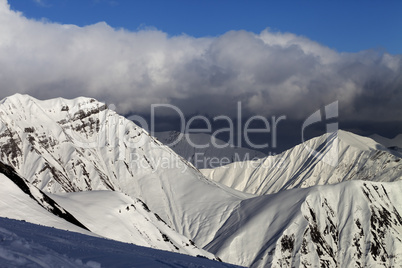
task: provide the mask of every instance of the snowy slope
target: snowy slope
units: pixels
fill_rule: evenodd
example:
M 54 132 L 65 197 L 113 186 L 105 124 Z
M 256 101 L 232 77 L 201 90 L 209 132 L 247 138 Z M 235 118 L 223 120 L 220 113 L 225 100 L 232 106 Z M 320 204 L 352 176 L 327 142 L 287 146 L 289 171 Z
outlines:
M 28 221 L 33 223 L 45 225 L 71 231 L 87 234 L 91 234 L 88 230 L 80 227 L 54 214 L 49 210 L 47 208 L 52 206 L 46 206 L 36 201 L 44 201 L 39 190 L 35 193 L 35 197 L 39 197 L 37 200 L 28 194 L 24 192 L 21 188 L 5 175 L 1 172 L 0 177 L 0 217 L 6 217 L 15 219 Z M 55 205 L 64 211 L 58 204 Z M 34 192 L 33 187 L 29 188 Z
M 202 256 L 212 259 L 216 259 L 213 255 L 199 248 L 190 240 L 174 231 L 157 215 L 151 212 L 143 201 L 133 199 L 121 193 L 108 191 L 96 191 L 65 194 L 61 196 L 46 194 L 41 191 L 19 176 L 10 168 L 0 162 L 0 216 L 22 220 L 47 226 L 99 236 L 133 244 L 182 253 L 194 256 Z
M 213 168 L 234 162 L 241 161 L 251 160 L 265 157 L 265 155 L 261 152 L 245 148 L 237 147 L 232 147 L 221 140 L 217 139 L 213 139 L 213 136 L 203 133 L 182 133 L 175 131 L 167 131 L 165 132 L 156 132 L 155 137 L 164 144 L 167 145 L 179 155 L 191 163 L 199 169 Z
M 209 260 L 201 257 L 197 258 L 175 253 L 147 248 L 105 239 L 88 236 L 80 234 L 8 219 L 0 218 L 0 267 L 64 267 L 68 268 L 85 267 L 91 268 L 108 267 L 136 267 L 140 268 L 155 267 L 197 267 L 201 268 L 208 267 L 236 267 L 231 265 Z
M 369 138 L 359 136 L 349 132 L 340 130 L 336 133 L 321 136 L 310 140 L 278 155 L 265 157 L 265 159 L 240 163 L 233 163 L 229 165 L 213 169 L 202 170 L 202 173 L 212 180 L 216 181 L 238 190 L 258 195 L 273 193 L 283 190 L 295 188 L 303 188 L 316 185 L 332 184 L 344 181 L 353 180 L 388 181 L 396 181 L 402 177 L 402 161 L 396 154 Z M 314 151 L 320 152 L 320 155 L 314 154 Z
M 312 187 L 305 189 L 295 189 L 258 197 L 242 201 L 216 235 L 214 241 L 207 245 L 206 249 L 222 257 L 240 265 L 258 267 L 402 267 L 402 198 L 400 194 L 402 190 L 402 182 L 380 183 L 357 181 L 349 181 L 340 184 Z
M 90 230 L 94 233 L 110 239 L 163 250 L 182 253 L 194 256 L 203 256 L 215 260 L 215 256 L 199 248 L 189 239 L 171 229 L 158 215 L 151 212 L 144 202 L 138 200 L 134 200 L 130 197 L 122 193 L 109 191 L 90 191 L 55 195 L 51 194 L 50 196 L 71 213 Z

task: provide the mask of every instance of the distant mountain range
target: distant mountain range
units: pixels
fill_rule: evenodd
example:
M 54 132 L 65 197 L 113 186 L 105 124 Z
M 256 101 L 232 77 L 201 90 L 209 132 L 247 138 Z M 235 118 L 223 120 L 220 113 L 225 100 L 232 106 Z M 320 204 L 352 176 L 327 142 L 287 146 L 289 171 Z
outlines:
M 175 131 L 167 131 L 165 132 L 156 132 L 155 137 L 164 144 L 170 147 L 172 150 L 199 169 L 213 168 L 235 162 L 244 161 L 262 158 L 266 156 L 264 153 L 251 149 L 233 146 L 208 134 L 202 133 L 182 133 Z M 223 147 L 221 148 L 214 146 L 212 141 L 216 144 Z
M 210 170 L 199 170 L 173 150 L 151 136 L 132 122 L 117 114 L 104 104 L 89 98 L 41 100 L 18 94 L 0 101 L 0 216 L 158 249 L 218 260 L 243 266 L 258 267 L 357 267 L 378 266 L 393 267 L 402 265 L 402 201 L 400 193 L 402 189 L 400 157 L 397 153 L 374 141 L 345 131 L 340 131 L 312 139 L 281 154 L 247 162 L 236 162 Z M 14 250 L 10 244 L 0 244 L 6 250 Z M 177 150 L 187 153 L 184 142 Z M 219 155 L 231 156 L 234 151 L 226 151 Z

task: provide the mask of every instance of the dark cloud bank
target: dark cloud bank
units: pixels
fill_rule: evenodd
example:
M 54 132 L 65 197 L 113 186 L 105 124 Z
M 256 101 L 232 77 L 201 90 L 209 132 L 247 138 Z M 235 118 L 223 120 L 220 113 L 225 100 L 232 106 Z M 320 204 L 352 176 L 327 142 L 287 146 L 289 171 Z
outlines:
M 166 103 L 176 105 L 187 115 L 202 113 L 210 116 L 221 115 L 236 116 L 237 101 L 242 101 L 243 116 L 258 114 L 266 117 L 286 115 L 288 122 L 302 122 L 308 115 L 327 104 L 338 101 L 341 126 L 363 133 L 388 131 L 382 135 L 394 135 L 396 131 L 401 131 L 402 111 L 402 55 L 391 55 L 383 51 L 371 50 L 354 53 L 340 53 L 306 38 L 289 33 L 272 32 L 268 29 L 258 34 L 242 31 L 234 31 L 215 38 L 196 38 L 184 35 L 171 37 L 157 30 L 145 30 L 134 32 L 112 28 L 103 22 L 85 27 L 80 27 L 27 19 L 23 14 L 11 10 L 5 0 L 0 0 L 0 99 L 15 93 L 26 93 L 41 99 L 56 97 L 73 98 L 79 96 L 89 96 L 115 105 L 118 112 L 125 114 L 149 114 L 151 104 Z

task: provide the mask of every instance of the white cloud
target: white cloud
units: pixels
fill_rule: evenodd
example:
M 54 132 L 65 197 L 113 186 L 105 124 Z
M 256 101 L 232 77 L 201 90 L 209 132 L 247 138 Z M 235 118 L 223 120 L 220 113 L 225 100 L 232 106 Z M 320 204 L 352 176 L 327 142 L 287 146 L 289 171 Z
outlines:
M 47 7 L 49 5 L 43 0 L 33 0 L 36 4 L 43 7 Z
M 288 33 L 280 33 L 266 30 L 258 34 L 242 31 L 234 31 L 215 38 L 196 38 L 186 35 L 170 37 L 165 33 L 155 30 L 143 30 L 135 32 L 112 28 L 103 22 L 84 27 L 29 20 L 20 13 L 11 11 L 5 0 L 0 0 L 0 99 L 17 92 L 30 94 L 39 98 L 89 96 L 115 104 L 120 112 L 149 112 L 151 103 L 170 103 L 179 105 L 188 113 L 199 111 L 214 114 L 234 114 L 237 101 L 242 101 L 249 112 L 265 115 L 276 115 L 285 114 L 290 117 L 299 118 L 323 105 L 340 100 L 341 115 L 354 119 L 381 120 L 385 118 L 402 118 L 402 111 L 399 106 L 402 100 L 401 80 L 402 62 L 401 56 L 373 51 L 365 51 L 358 53 L 339 53 L 306 38 Z

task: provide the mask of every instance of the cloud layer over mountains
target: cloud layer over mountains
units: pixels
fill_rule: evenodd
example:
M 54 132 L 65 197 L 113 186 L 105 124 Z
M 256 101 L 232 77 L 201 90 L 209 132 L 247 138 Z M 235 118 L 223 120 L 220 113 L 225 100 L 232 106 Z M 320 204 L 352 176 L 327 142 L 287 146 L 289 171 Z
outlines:
M 402 99 L 402 55 L 393 55 L 377 50 L 370 50 L 357 53 L 340 53 L 302 36 L 265 30 L 259 34 L 243 31 L 233 31 L 217 37 L 196 38 L 189 36 L 169 36 L 165 33 L 154 29 L 132 32 L 122 29 L 114 29 L 103 22 L 83 27 L 29 19 L 21 13 L 11 10 L 6 0 L 0 0 L 0 99 L 17 92 L 30 94 L 38 98 L 90 96 L 115 105 L 119 113 L 149 113 L 151 104 L 166 103 L 177 105 L 186 113 L 202 112 L 212 115 L 224 114 L 231 116 L 235 115 L 236 103 L 242 101 L 245 114 L 276 115 L 286 115 L 290 118 L 301 119 L 326 104 L 339 100 L 341 116 L 350 120 L 377 121 L 391 121 L 402 117 L 400 106 Z

